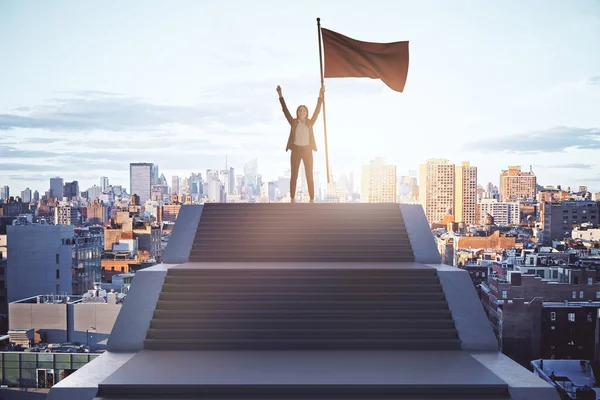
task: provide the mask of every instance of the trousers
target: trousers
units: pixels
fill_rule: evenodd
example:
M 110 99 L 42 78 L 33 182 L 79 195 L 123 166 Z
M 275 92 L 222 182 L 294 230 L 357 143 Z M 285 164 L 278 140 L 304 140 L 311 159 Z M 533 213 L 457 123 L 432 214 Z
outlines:
M 304 165 L 307 183 L 310 199 L 314 201 L 314 190 L 313 167 L 313 152 L 310 146 L 300 146 L 292 145 L 291 160 L 290 196 L 294 200 L 296 193 L 297 180 L 299 174 L 300 162 L 302 161 Z

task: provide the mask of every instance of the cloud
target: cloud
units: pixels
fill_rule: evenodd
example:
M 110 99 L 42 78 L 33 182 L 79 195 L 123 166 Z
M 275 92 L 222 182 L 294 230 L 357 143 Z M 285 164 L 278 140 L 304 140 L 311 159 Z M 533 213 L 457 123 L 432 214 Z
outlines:
M 9 175 L 9 178 L 13 180 L 39 181 L 41 182 L 44 181 L 49 182 L 49 179 L 55 177 L 55 175 L 46 175 L 33 174 L 29 175 Z
M 596 76 L 594 76 L 589 78 L 588 80 L 588 84 L 591 85 L 600 85 L 600 75 Z
M 543 131 L 538 131 L 493 138 L 484 139 L 463 145 L 463 149 L 494 153 L 522 153 L 526 154 L 541 153 L 563 152 L 569 149 L 600 149 L 600 128 L 583 128 L 559 126 Z
M 71 97 L 55 98 L 44 104 L 32 107 L 30 112 L 22 114 L 12 113 L 0 114 L 0 130 L 8 130 L 16 128 L 27 128 L 60 131 L 69 131 L 90 132 L 96 130 L 121 131 L 158 129 L 163 126 L 173 124 L 181 124 L 189 126 L 203 126 L 217 122 L 222 122 L 232 126 L 249 125 L 263 121 L 270 117 L 269 108 L 264 102 L 241 102 L 234 99 L 228 102 L 213 101 L 193 106 L 156 105 L 139 98 L 125 96 L 95 91 L 82 91 Z
M 585 178 L 578 178 L 577 180 L 578 182 L 587 183 L 585 184 L 600 182 L 600 175 L 596 175 L 598 176 L 594 176 Z
M 535 166 L 539 168 L 556 169 L 590 169 L 594 166 L 590 164 L 580 163 L 568 163 L 568 164 L 546 165 L 547 166 L 541 165 Z
M 65 170 L 64 166 L 50 165 L 33 164 L 15 163 L 0 163 L 0 171 L 6 171 L 13 172 L 17 171 L 24 172 L 39 172 L 58 171 Z
M 19 149 L 15 147 L 3 145 L 0 145 L 0 159 L 13 158 L 37 158 L 54 157 L 62 155 L 59 153 L 49 151 L 27 150 Z

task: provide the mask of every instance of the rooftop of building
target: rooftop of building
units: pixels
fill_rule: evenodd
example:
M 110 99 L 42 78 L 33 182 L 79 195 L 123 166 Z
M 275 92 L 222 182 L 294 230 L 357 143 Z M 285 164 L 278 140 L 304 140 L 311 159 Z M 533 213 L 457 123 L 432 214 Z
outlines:
M 109 302 L 108 295 L 114 295 L 116 303 L 123 302 L 127 294 L 121 293 L 117 293 L 113 290 L 109 291 L 103 290 L 94 291 L 93 289 L 83 295 L 49 294 L 38 295 L 15 301 L 9 304 L 91 304 L 106 304 Z M 126 277 L 136 275 L 134 274 L 118 274 L 121 276 Z
M 550 383 L 563 389 L 571 398 L 576 399 L 575 395 L 577 389 L 587 386 L 593 389 L 596 393 L 596 398 L 600 398 L 600 387 L 596 386 L 596 378 L 592 368 L 588 360 L 567 360 L 545 359 L 531 361 L 534 372 L 538 373 L 543 379 Z

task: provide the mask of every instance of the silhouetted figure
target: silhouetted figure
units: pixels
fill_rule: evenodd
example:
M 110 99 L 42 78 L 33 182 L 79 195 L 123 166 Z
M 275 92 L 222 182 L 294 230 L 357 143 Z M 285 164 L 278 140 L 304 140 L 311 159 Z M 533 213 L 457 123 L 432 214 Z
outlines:
M 296 118 L 292 117 L 287 107 L 283 97 L 281 87 L 277 86 L 277 91 L 283 112 L 291 127 L 286 149 L 286 152 L 291 149 L 291 170 L 290 187 L 291 203 L 295 202 L 296 187 L 300 164 L 301 160 L 304 164 L 309 194 L 311 203 L 314 203 L 313 155 L 312 152 L 317 150 L 316 144 L 313 131 L 313 127 L 319 115 L 323 101 L 324 87 L 321 87 L 316 108 L 311 118 L 308 117 L 308 108 L 304 105 L 300 105 L 296 111 Z

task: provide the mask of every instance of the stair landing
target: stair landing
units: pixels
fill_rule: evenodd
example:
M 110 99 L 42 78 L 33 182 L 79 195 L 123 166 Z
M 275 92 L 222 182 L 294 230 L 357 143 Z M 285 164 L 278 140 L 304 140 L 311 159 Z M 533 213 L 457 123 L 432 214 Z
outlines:
M 416 351 L 151 351 L 143 350 L 127 362 L 115 373 L 102 382 L 99 388 L 99 396 L 135 394 L 140 397 L 165 391 L 195 398 L 230 398 L 235 395 L 241 398 L 279 398 L 283 394 L 317 398 L 330 395 L 352 398 L 368 394 L 368 398 L 380 395 L 389 398 L 409 398 L 427 395 L 442 399 L 449 398 L 480 398 L 509 399 L 507 384 L 470 355 L 461 351 L 420 352 Z

